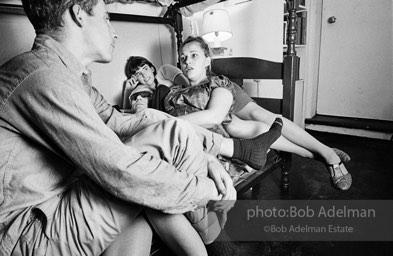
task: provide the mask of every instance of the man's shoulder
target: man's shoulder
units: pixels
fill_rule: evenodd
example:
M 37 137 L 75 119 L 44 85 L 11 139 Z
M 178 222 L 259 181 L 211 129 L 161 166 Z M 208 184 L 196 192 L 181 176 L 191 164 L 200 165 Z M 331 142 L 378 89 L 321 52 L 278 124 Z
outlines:
M 27 67 L 32 67 L 42 65 L 44 64 L 41 59 L 36 56 L 33 51 L 29 51 L 20 54 L 12 58 L 3 64 L 0 68 L 1 71 L 14 70 L 12 71 L 24 70 L 27 72 L 31 71 L 28 69 L 25 68 Z
M 48 77 L 55 73 L 64 72 L 65 67 L 60 62 L 55 56 L 47 52 L 36 51 L 32 50 L 21 54 L 11 59 L 4 64 L 0 68 L 0 77 L 8 84 L 12 84 L 16 85 L 21 83 L 28 78 L 36 74 L 46 73 Z
M 45 90 L 51 86 L 55 86 L 55 81 L 63 76 L 66 71 L 64 66 L 53 58 L 53 56 L 35 51 L 30 51 L 21 54 L 13 58 L 0 67 L 0 80 L 1 84 L 0 93 L 0 98 L 7 99 L 16 92 L 18 88 L 29 88 L 29 90 Z
M 49 54 L 42 53 L 37 51 L 28 51 L 17 56 L 11 59 L 1 66 L 0 69 L 1 74 L 10 76 L 12 74 L 11 78 L 18 79 L 20 83 L 26 77 L 31 75 L 40 70 L 46 70 L 49 72 L 53 71 L 59 68 L 59 66 L 56 62 L 54 57 Z

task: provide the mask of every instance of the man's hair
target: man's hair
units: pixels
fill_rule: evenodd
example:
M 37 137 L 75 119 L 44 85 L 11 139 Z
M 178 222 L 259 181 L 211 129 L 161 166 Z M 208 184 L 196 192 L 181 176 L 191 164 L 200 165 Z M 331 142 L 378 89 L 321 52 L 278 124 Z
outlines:
M 85 11 L 90 15 L 93 15 L 93 7 L 97 4 L 99 0 L 22 0 L 24 10 L 29 20 L 32 24 L 37 34 L 42 33 L 52 33 L 58 31 L 63 27 L 63 14 L 70 9 L 73 5 L 77 4 Z
M 154 69 L 153 73 L 154 75 L 155 76 L 157 72 L 155 67 L 150 61 L 143 57 L 139 56 L 131 56 L 127 61 L 125 68 L 125 74 L 128 80 L 129 79 L 130 79 L 132 75 L 134 75 L 137 70 L 142 67 L 146 64 L 150 67 Z

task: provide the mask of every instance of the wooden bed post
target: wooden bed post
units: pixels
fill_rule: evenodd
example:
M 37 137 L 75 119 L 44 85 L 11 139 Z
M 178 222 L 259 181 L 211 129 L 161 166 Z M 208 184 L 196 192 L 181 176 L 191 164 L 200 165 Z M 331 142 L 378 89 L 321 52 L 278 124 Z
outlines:
M 290 56 L 296 55 L 295 42 L 296 44 L 296 35 L 297 29 L 296 25 L 297 21 L 297 16 L 296 12 L 299 7 L 299 3 L 298 0 L 286 0 L 286 4 L 288 13 L 288 25 L 286 33 L 287 33 L 287 43 L 286 41 L 287 47 L 287 55 L 292 55 Z
M 182 40 L 183 24 L 182 15 L 179 10 L 180 8 L 194 4 L 201 2 L 206 0 L 183 0 L 181 1 L 177 0 L 177 3 L 169 7 L 167 11 L 163 17 L 167 17 L 172 20 L 173 23 L 171 24 L 174 29 L 176 35 L 177 47 L 177 54 L 183 42 Z M 180 58 L 178 53 L 178 60 L 177 65 L 180 69 Z
M 165 17 L 169 18 L 172 22 L 170 25 L 172 26 L 175 32 L 177 47 L 176 51 L 178 58 L 177 65 L 180 69 L 180 58 L 178 52 L 182 44 L 182 39 L 183 25 L 182 16 L 179 10 L 179 8 L 178 4 L 175 4 L 168 9 L 164 16 Z
M 283 81 L 283 101 L 282 112 L 283 116 L 287 118 L 292 121 L 294 120 L 294 116 L 295 86 L 297 80 L 299 58 L 296 54 L 296 47 L 295 49 L 297 27 L 296 24 L 297 20 L 297 16 L 296 12 L 299 7 L 299 0 L 286 0 L 286 4 L 288 12 L 288 25 L 286 33 L 287 33 L 287 51 L 283 61 L 284 68 Z M 287 192 L 289 185 L 289 167 L 291 166 L 292 156 L 290 153 L 284 153 L 287 155 L 283 164 L 282 169 L 281 185 L 282 191 Z
M 287 8 L 289 14 L 288 19 L 287 40 L 287 51 L 284 57 L 284 79 L 283 84 L 286 88 L 283 95 L 283 115 L 287 118 L 293 121 L 294 117 L 294 103 L 295 87 L 295 83 L 297 79 L 299 58 L 296 54 L 296 50 L 295 48 L 297 28 L 296 27 L 297 20 L 297 16 L 296 12 L 299 5 L 298 0 L 286 0 Z
M 178 60 L 177 65 L 180 69 L 180 57 L 178 53 L 183 42 L 182 41 L 183 24 L 182 20 L 182 16 L 178 10 L 175 10 L 177 11 L 173 14 L 176 15 L 172 18 L 174 18 L 174 28 L 176 36 L 177 42 L 177 52 Z

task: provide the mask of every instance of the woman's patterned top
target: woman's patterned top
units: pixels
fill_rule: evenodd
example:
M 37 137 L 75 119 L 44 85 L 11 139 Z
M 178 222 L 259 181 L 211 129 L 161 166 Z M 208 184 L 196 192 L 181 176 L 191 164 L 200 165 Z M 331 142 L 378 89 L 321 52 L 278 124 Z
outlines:
M 208 105 L 211 95 L 214 89 L 219 87 L 227 89 L 232 93 L 233 99 L 232 104 L 229 110 L 222 123 L 217 127 L 210 129 L 211 130 L 219 133 L 229 137 L 228 133 L 225 130 L 221 125 L 231 122 L 232 116 L 233 107 L 235 100 L 235 91 L 233 83 L 225 76 L 209 76 L 209 82 L 199 85 L 184 88 L 180 86 L 173 86 L 168 94 L 165 98 L 164 103 L 164 108 L 166 112 L 174 116 L 179 116 L 184 115 L 198 111 L 205 110 Z

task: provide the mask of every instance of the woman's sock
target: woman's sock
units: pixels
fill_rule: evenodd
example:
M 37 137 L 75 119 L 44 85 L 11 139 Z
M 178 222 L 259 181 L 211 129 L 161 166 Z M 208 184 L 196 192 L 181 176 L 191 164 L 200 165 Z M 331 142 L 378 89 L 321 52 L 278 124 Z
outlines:
M 276 118 L 274 122 L 270 128 L 268 132 L 259 135 L 251 139 L 234 139 L 234 151 L 233 158 L 237 159 L 242 161 L 254 169 L 259 169 L 263 168 L 266 162 L 267 153 L 273 143 L 281 136 L 281 132 L 283 123 L 281 118 Z

